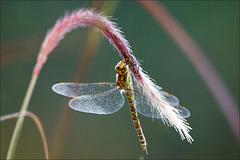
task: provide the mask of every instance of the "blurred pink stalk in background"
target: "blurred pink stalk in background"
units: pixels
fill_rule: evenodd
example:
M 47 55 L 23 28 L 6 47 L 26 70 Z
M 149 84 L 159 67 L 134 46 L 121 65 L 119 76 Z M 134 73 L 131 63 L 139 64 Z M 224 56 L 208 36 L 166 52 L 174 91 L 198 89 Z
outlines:
M 154 1 L 138 1 L 142 6 L 145 9 L 149 12 L 159 25 L 161 27 L 166 31 L 173 40 L 179 47 L 193 65 L 205 83 L 218 104 L 230 126 L 239 144 L 239 111 L 238 107 L 231 94 L 220 75 L 211 63 L 208 58 L 204 52 L 197 44 L 191 36 L 178 21 L 174 17 L 160 2 Z

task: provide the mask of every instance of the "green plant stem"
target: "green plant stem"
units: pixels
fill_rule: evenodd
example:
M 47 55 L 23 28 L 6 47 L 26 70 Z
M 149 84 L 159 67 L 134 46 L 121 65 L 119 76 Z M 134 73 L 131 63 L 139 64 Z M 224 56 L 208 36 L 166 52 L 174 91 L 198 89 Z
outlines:
M 12 137 L 8 151 L 6 159 L 13 159 L 16 151 L 17 143 L 18 145 L 18 140 L 20 135 L 24 120 L 25 116 L 24 117 L 24 112 L 27 111 L 28 107 L 32 94 L 33 91 L 38 77 L 38 75 L 32 75 L 28 88 L 23 101 L 20 111 L 20 115 L 17 120 L 16 124 Z
M 30 117 L 33 120 L 37 127 L 39 132 L 42 139 L 43 146 L 44 148 L 45 156 L 46 160 L 50 159 L 49 158 L 48 147 L 47 143 L 46 138 L 43 127 L 42 128 L 42 124 L 38 117 L 33 113 L 28 111 L 24 112 L 19 111 L 19 112 L 14 113 L 3 116 L 0 117 L 0 121 L 1 121 L 7 120 L 13 118 L 18 118 L 20 115 L 20 113 L 23 113 L 25 117 L 26 116 Z

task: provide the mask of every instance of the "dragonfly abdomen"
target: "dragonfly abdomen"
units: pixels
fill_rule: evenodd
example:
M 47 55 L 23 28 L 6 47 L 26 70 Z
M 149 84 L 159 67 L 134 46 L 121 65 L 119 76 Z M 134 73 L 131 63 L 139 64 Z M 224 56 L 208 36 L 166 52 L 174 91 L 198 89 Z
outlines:
M 143 151 L 146 151 L 146 155 L 147 153 L 147 147 L 146 140 L 143 133 L 141 126 L 136 109 L 135 105 L 135 101 L 134 92 L 132 85 L 132 81 L 129 73 L 128 72 L 129 69 L 126 61 L 120 61 L 115 68 L 117 75 L 116 85 L 120 87 L 118 89 L 122 90 L 123 88 L 125 91 L 125 93 L 128 99 L 129 104 L 133 121 L 134 125 L 138 135 L 141 146 Z
M 129 104 L 132 117 L 134 125 L 138 135 L 141 146 L 143 151 L 146 151 L 147 154 L 147 145 L 145 137 L 143 133 L 139 118 L 138 117 L 137 111 L 135 107 L 134 96 L 131 92 L 132 91 L 126 91 L 126 93 L 128 100 Z

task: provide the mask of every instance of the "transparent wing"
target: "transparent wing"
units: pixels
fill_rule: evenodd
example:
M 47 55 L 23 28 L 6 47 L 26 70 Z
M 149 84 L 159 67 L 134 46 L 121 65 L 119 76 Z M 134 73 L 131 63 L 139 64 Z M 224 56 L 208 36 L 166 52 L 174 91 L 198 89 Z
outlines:
M 116 86 L 114 83 L 58 83 L 54 85 L 53 84 L 52 89 L 53 91 L 61 95 L 66 96 L 72 98 L 74 98 L 83 95 L 95 94 L 103 92 L 110 90 L 117 87 Z
M 147 97 L 143 95 L 141 90 L 138 88 L 134 87 L 134 91 L 136 107 L 137 111 L 141 114 L 147 117 L 154 118 L 162 118 L 161 115 L 159 115 L 158 111 L 154 108 Z M 190 114 L 189 110 L 184 107 L 183 108 L 180 104 L 179 106 L 179 101 L 177 97 L 166 92 L 161 91 L 161 93 L 166 99 L 169 103 L 170 105 L 179 110 L 180 110 L 180 115 L 184 118 L 186 118 L 190 116 Z
M 174 106 L 175 105 L 179 105 L 179 101 L 178 98 L 173 95 L 163 91 L 161 91 L 161 93 L 166 99 L 170 104 L 170 105 Z
M 124 100 L 125 102 L 123 95 L 122 96 L 120 89 L 119 91 L 115 85 L 115 88 L 101 93 L 89 95 L 84 95 L 74 98 L 69 102 L 69 106 L 73 109 L 81 112 L 97 114 L 109 114 L 113 113 L 117 111 L 124 105 Z

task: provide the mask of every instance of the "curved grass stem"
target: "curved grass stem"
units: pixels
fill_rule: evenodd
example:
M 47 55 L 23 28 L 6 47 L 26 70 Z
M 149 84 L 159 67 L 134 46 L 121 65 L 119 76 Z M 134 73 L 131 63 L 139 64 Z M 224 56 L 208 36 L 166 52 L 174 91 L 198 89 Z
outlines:
M 45 155 L 46 160 L 50 159 L 49 158 L 48 147 L 47 143 L 46 138 L 43 127 L 42 128 L 42 124 L 38 117 L 33 113 L 28 111 L 23 112 L 25 111 L 21 112 L 24 114 L 24 116 L 27 116 L 31 118 L 35 123 L 39 131 L 42 141 L 44 149 Z M 18 112 L 11 114 L 3 116 L 0 117 L 0 121 L 2 121 L 7 120 L 12 118 L 16 118 L 20 117 L 21 111 L 19 112 Z
M 38 75 L 34 74 L 33 74 L 30 81 L 28 88 L 26 93 L 20 110 L 20 114 L 17 120 L 17 122 L 11 139 L 10 144 L 7 155 L 6 159 L 13 159 L 16 151 L 16 146 L 17 148 L 18 141 L 22 128 L 25 116 L 24 117 L 24 112 L 26 112 L 28 108 L 28 107 L 32 94 L 33 91 L 38 77 Z

